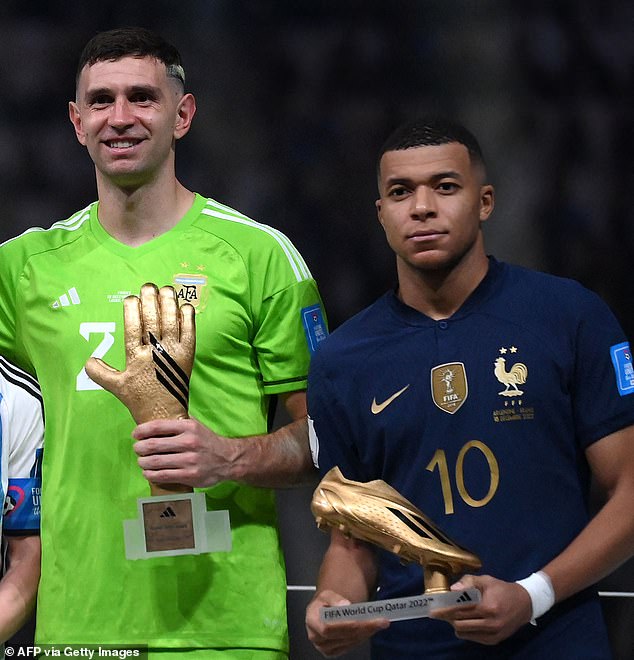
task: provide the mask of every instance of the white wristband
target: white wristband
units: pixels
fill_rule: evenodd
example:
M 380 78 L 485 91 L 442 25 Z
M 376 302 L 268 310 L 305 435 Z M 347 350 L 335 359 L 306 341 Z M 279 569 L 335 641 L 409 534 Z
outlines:
M 532 615 L 531 624 L 536 626 L 536 619 L 544 614 L 554 605 L 555 599 L 555 593 L 549 576 L 544 571 L 539 571 L 524 579 L 515 582 L 523 587 L 528 593 L 530 597 L 532 605 Z

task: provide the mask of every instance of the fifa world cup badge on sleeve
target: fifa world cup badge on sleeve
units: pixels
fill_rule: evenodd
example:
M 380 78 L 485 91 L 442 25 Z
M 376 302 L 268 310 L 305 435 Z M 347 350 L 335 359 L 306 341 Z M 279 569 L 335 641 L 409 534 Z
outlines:
M 188 417 L 189 387 L 195 352 L 195 308 L 187 303 L 179 307 L 175 291 L 171 286 L 159 287 L 149 282 L 141 287 L 140 296 L 128 296 L 124 301 L 124 332 L 126 367 L 124 371 L 114 369 L 98 358 L 91 357 L 86 364 L 86 372 L 93 381 L 116 396 L 128 409 L 138 424 L 155 419 L 184 419 Z M 127 559 L 133 559 L 232 550 L 228 511 L 207 511 L 204 493 L 194 493 L 191 487 L 180 484 L 150 484 L 151 497 L 138 498 L 139 519 L 124 521 L 124 533 Z
M 301 311 L 302 321 L 306 337 L 307 345 L 311 355 L 315 352 L 320 342 L 326 338 L 327 334 L 327 328 L 320 305 L 317 304 L 312 306 L 303 308 Z
M 634 393 L 634 366 L 631 349 L 628 342 L 624 342 L 610 347 L 611 357 L 615 371 L 617 386 L 620 396 L 624 396 Z
M 419 596 L 372 601 L 342 606 L 321 608 L 320 616 L 323 621 L 330 622 L 384 618 L 391 620 L 402 620 L 426 617 L 434 610 L 479 602 L 481 598 L 479 590 L 472 588 L 461 591 L 450 591 L 450 576 L 464 573 L 465 569 L 478 570 L 482 564 L 477 556 L 453 542 L 430 520 L 410 502 L 384 481 L 357 482 L 345 479 L 338 467 L 334 467 L 324 477 L 315 490 L 311 504 L 311 509 L 320 528 L 334 527 L 344 534 L 373 544 L 395 554 L 404 562 L 417 562 L 423 566 L 424 593 Z

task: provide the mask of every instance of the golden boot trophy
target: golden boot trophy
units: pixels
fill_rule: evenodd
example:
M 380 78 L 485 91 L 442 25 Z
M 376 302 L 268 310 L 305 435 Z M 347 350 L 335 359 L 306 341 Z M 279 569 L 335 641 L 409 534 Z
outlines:
M 325 475 L 313 494 L 311 509 L 319 528 L 336 528 L 344 534 L 373 544 L 395 554 L 404 562 L 417 562 L 423 567 L 426 602 L 417 610 L 411 604 L 412 599 L 394 599 L 384 602 L 384 612 L 378 612 L 382 617 L 393 612 L 389 617 L 393 620 L 426 616 L 432 609 L 479 600 L 479 593 L 450 592 L 450 576 L 463 573 L 465 569 L 476 570 L 481 569 L 481 561 L 476 555 L 463 548 L 447 537 L 431 520 L 393 488 L 381 480 L 358 482 L 346 479 L 337 466 Z M 361 611 L 346 618 L 370 618 L 372 613 L 377 616 L 378 604 L 361 603 Z M 342 608 L 323 608 L 334 612 Z M 324 619 L 334 620 L 334 615 Z

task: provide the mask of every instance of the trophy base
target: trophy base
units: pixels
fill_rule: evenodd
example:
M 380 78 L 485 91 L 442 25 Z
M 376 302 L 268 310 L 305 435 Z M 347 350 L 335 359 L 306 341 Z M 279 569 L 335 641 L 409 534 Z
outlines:
M 448 592 L 450 589 L 450 577 L 445 568 L 430 566 L 423 566 L 424 575 L 425 595 Z
M 212 552 L 227 552 L 231 550 L 232 545 L 228 511 L 206 511 L 205 493 L 197 493 L 174 494 L 137 499 L 139 514 L 137 519 L 123 521 L 126 559 L 131 560 Z
M 471 588 L 461 591 L 449 591 L 433 593 L 428 593 L 418 596 L 355 603 L 345 606 L 324 607 L 320 609 L 320 620 L 327 623 L 334 623 L 344 621 L 356 621 L 374 619 L 387 619 L 391 621 L 395 621 L 429 617 L 434 610 L 479 603 L 481 599 L 481 592 L 475 588 Z

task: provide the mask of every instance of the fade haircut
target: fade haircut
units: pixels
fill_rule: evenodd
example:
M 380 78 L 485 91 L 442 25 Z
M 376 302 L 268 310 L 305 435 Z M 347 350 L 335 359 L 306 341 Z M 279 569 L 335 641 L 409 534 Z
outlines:
M 406 122 L 392 132 L 381 148 L 377 164 L 377 173 L 380 178 L 380 161 L 385 152 L 425 146 L 436 146 L 455 142 L 463 145 L 468 151 L 472 163 L 480 169 L 484 178 L 486 174 L 486 165 L 480 145 L 472 133 L 461 124 L 442 117 L 425 117 Z
M 153 31 L 139 27 L 124 27 L 98 33 L 86 44 L 80 56 L 76 76 L 76 86 L 83 69 L 86 65 L 90 66 L 101 61 L 115 61 L 125 57 L 151 57 L 165 64 L 167 76 L 179 81 L 184 91 L 185 79 L 185 74 L 181 61 L 180 54 L 177 49 Z

